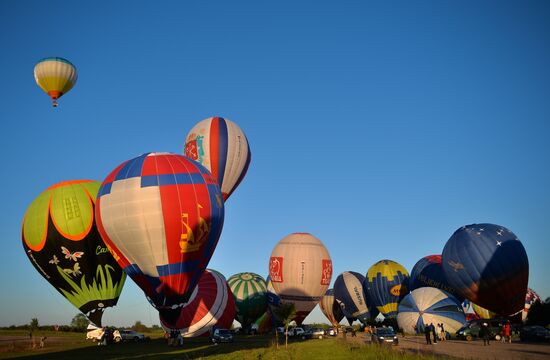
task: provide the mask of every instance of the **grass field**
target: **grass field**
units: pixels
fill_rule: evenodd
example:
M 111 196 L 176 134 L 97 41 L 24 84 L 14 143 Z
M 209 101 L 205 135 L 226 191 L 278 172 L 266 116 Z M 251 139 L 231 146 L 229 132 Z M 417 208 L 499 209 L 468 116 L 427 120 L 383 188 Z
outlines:
M 0 359 L 12 358 L 41 360 L 56 359 L 94 360 L 103 359 L 203 359 L 214 360 L 269 359 L 284 360 L 288 359 L 307 360 L 368 359 L 430 359 L 434 357 L 423 357 L 416 355 L 404 355 L 391 349 L 346 342 L 340 339 L 333 338 L 320 340 L 292 341 L 286 350 L 283 344 L 276 348 L 273 336 L 237 336 L 234 343 L 228 344 L 212 345 L 207 338 L 186 339 L 183 347 L 176 348 L 168 346 L 163 338 L 156 334 L 148 334 L 152 339 L 144 343 L 130 343 L 114 344 L 107 346 L 98 346 L 89 341 L 85 340 L 85 334 L 79 333 L 40 332 L 39 336 L 47 336 L 46 345 L 43 349 L 32 349 L 27 333 L 19 332 L 0 331 L 0 335 L 3 340 L 0 346 Z M 22 341 L 9 340 L 10 337 L 24 337 Z

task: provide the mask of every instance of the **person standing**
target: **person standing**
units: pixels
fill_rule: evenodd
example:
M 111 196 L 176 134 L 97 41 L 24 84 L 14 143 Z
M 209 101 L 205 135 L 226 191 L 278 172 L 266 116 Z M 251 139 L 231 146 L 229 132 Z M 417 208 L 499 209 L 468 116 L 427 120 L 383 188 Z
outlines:
M 435 326 L 434 326 L 432 322 L 430 325 L 431 333 L 432 331 L 433 340 L 433 344 L 437 344 L 437 335 Z
M 484 346 L 489 346 L 490 344 L 490 332 L 488 326 L 489 325 L 485 322 L 483 323 L 482 323 L 479 334 L 479 336 L 483 338 Z
M 431 337 L 430 335 L 431 329 L 429 325 L 428 325 L 426 326 L 425 327 L 424 332 L 426 340 L 426 343 L 429 345 L 431 345 Z
M 444 328 L 444 324 L 442 322 L 440 325 L 440 340 L 442 341 L 446 341 L 446 332 Z
M 511 342 L 511 326 L 509 321 L 507 321 L 504 326 L 503 333 L 503 342 L 506 342 L 507 339 L 510 344 Z

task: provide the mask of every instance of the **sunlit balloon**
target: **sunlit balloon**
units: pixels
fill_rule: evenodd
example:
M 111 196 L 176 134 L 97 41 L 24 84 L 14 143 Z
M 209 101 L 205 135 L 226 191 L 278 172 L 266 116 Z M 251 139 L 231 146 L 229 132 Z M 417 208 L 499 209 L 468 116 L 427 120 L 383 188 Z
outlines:
M 220 185 L 224 201 L 230 196 L 240 183 L 246 174 L 251 158 L 251 154 L 247 138 L 239 126 L 235 123 L 227 119 L 220 117 L 213 117 L 203 120 L 195 125 L 187 135 L 184 150 L 184 154 L 188 157 L 200 163 L 209 170 Z
M 22 241 L 26 254 L 35 268 L 51 285 L 84 314 L 97 326 L 101 326 L 103 311 L 108 307 L 116 305 L 124 284 L 126 276 L 104 244 L 98 232 L 94 210 L 100 182 L 88 180 L 75 180 L 58 183 L 52 186 L 38 196 L 27 209 L 22 225 Z
M 216 246 L 222 229 L 224 214 L 224 207 L 219 186 L 204 167 L 184 156 L 166 153 L 147 153 L 123 163 L 108 175 L 99 190 L 96 211 L 99 232 L 119 264 L 144 292 L 151 304 L 161 311 L 166 320 L 173 321 L 179 314 L 179 308 L 186 303 L 208 264 Z
M 243 328 L 247 328 L 266 312 L 267 308 L 267 295 L 266 282 L 260 275 L 249 272 L 244 272 L 233 275 L 228 280 L 229 286 L 233 293 L 237 309 L 236 319 L 240 322 Z
M 52 100 L 53 106 L 57 108 L 57 99 L 58 99 L 72 89 L 78 79 L 76 67 L 72 63 L 65 59 L 60 57 L 49 57 L 41 60 L 35 65 L 34 72 L 35 81 L 42 89 L 45 92 L 49 95 Z
M 344 312 L 343 314 L 340 304 L 336 300 L 334 294 L 334 289 L 328 289 L 320 300 L 319 305 L 322 312 L 330 322 L 332 326 L 337 326 L 344 317 Z
M 488 310 L 504 316 L 512 314 L 523 309 L 529 273 L 529 265 L 526 252 L 521 242 L 511 231 L 502 226 L 491 224 L 475 224 L 462 227 L 456 231 L 447 242 L 442 252 L 442 262 L 445 275 L 449 283 L 462 296 L 474 303 Z
M 347 271 L 339 275 L 338 276 L 334 284 L 334 297 L 340 302 L 344 316 L 352 317 L 366 324 L 370 317 L 369 309 L 367 304 L 366 297 L 363 290 L 363 284 L 365 277 L 357 272 Z
M 210 330 L 215 327 L 226 328 L 230 328 L 236 313 L 234 299 L 224 276 L 218 272 L 207 269 L 203 273 L 188 302 L 182 307 L 176 321 L 165 320 L 161 314 L 160 317 L 161 324 L 166 330 L 176 329 L 180 331 L 183 337 L 195 337 L 204 335 L 208 335 Z
M 397 320 L 399 328 L 403 329 L 406 333 L 420 333 L 424 332 L 425 327 L 431 324 L 435 325 L 442 323 L 446 331 L 453 334 L 466 323 L 466 318 L 461 306 L 456 298 L 444 291 L 433 287 L 423 287 L 414 290 L 403 298 L 398 307 L 398 311 Z
M 407 294 L 409 293 L 408 289 L 409 275 L 407 271 L 403 266 L 396 262 L 391 260 L 381 260 L 369 268 L 365 280 L 364 286 L 366 294 L 372 302 L 385 317 L 391 318 L 397 316 L 397 309 L 399 301 Z
M 491 319 L 497 316 L 497 314 L 486 309 L 476 304 L 472 303 L 471 305 L 474 312 L 480 319 Z
M 456 289 L 449 285 L 442 266 L 441 255 L 429 255 L 431 256 L 426 256 L 419 260 L 414 266 L 410 274 L 409 283 L 409 290 L 411 291 L 421 287 L 433 287 L 441 289 L 451 294 L 461 302 L 464 298 L 460 295 L 459 295 Z
M 269 275 L 276 293 L 284 303 L 294 303 L 296 311 L 295 323 L 300 324 L 317 304 L 329 286 L 332 276 L 332 262 L 328 251 L 320 240 L 308 233 L 295 233 L 285 237 L 277 243 L 271 254 L 269 265 Z

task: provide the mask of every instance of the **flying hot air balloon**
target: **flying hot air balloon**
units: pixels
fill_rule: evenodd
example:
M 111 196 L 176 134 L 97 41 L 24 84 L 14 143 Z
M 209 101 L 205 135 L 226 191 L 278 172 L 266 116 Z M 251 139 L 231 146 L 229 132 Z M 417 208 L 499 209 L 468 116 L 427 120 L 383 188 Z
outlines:
M 203 273 L 189 300 L 181 309 L 175 323 L 165 319 L 160 314 L 160 321 L 162 326 L 167 330 L 179 330 L 183 337 L 194 337 L 208 335 L 210 330 L 215 327 L 228 328 L 232 325 L 235 314 L 235 304 L 233 296 L 224 276 L 219 272 L 207 269 Z
M 251 158 L 251 154 L 247 138 L 239 126 L 230 120 L 220 117 L 213 117 L 203 120 L 195 125 L 187 135 L 184 150 L 184 155 L 198 162 L 211 171 L 212 175 L 218 182 L 221 188 L 224 201 L 230 196 L 240 183 L 246 174 Z
M 41 60 L 35 65 L 34 72 L 35 81 L 42 89 L 45 92 L 49 95 L 52 100 L 53 106 L 57 108 L 57 99 L 58 99 L 72 89 L 77 80 L 77 71 L 75 66 L 69 61 L 60 57 L 49 57 Z
M 102 183 L 98 196 L 96 214 L 100 234 L 119 264 L 144 292 L 151 304 L 160 311 L 166 321 L 173 322 L 179 315 L 179 310 L 189 299 L 203 272 L 206 268 L 217 244 L 222 228 L 224 216 L 224 207 L 219 187 L 206 168 L 184 156 L 166 153 L 147 153 L 123 163 L 110 173 Z
M 476 304 L 488 310 L 503 316 L 513 314 L 523 309 L 529 274 L 529 265 L 526 252 L 522 244 L 514 233 L 502 226 L 491 224 L 474 224 L 460 227 L 448 240 L 443 250 L 442 257 L 443 270 L 450 285 L 457 290 L 458 294 Z
M 98 181 L 84 180 L 75 180 L 55 184 L 39 195 L 28 208 L 25 214 L 22 227 L 22 243 L 28 258 L 36 269 L 52 286 L 85 315 L 97 326 L 101 326 L 101 318 L 105 309 L 116 305 L 124 284 L 126 276 L 104 244 L 97 229 L 94 213 L 96 198 L 100 185 Z
M 330 322 L 332 326 L 337 326 L 344 317 L 344 312 L 343 314 L 340 304 L 336 300 L 334 294 L 334 289 L 328 289 L 320 300 L 319 305 L 322 312 L 327 318 Z
M 366 288 L 366 295 L 370 298 L 372 302 L 385 317 L 390 318 L 397 316 L 397 309 L 399 301 L 408 293 L 408 289 L 409 275 L 407 271 L 403 266 L 396 262 L 391 260 L 381 260 L 369 268 L 365 280 L 363 288 Z
M 458 300 L 448 293 L 442 290 L 431 287 L 424 287 L 413 290 L 410 294 L 405 296 L 398 306 L 398 311 L 397 320 L 399 327 L 407 333 L 420 333 L 424 332 L 426 325 L 443 323 L 445 330 L 453 334 L 466 323 L 466 318 L 462 308 Z
M 366 325 L 370 317 L 369 310 L 363 288 L 364 276 L 358 273 L 350 271 L 346 271 L 338 276 L 334 284 L 334 297 L 340 302 L 344 316 L 351 317 L 357 319 Z
M 277 243 L 272 252 L 269 263 L 269 274 L 274 288 L 283 303 L 294 303 L 296 311 L 296 322 L 299 326 L 305 318 L 318 303 L 328 287 L 332 276 L 332 262 L 328 251 L 320 240 L 308 233 L 295 233 L 285 237 Z
M 414 266 L 411 272 L 409 280 L 409 290 L 411 291 L 421 287 L 435 287 L 448 292 L 460 301 L 464 301 L 464 298 L 458 294 L 457 290 L 450 286 L 445 276 L 441 260 L 441 255 L 429 255 L 431 256 L 426 256 L 419 260 Z
M 249 272 L 243 272 L 231 276 L 228 280 L 228 284 L 234 295 L 237 309 L 237 314 L 236 318 L 241 324 L 243 328 L 247 328 L 266 312 L 267 308 L 267 295 L 266 282 L 260 275 Z

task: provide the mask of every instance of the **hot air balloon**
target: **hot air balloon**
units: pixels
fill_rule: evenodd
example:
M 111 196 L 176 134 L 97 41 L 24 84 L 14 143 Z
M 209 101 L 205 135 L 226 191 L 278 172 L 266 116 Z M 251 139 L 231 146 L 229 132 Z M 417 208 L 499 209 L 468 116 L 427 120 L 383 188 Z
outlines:
M 525 299 L 525 303 L 524 308 L 521 312 L 522 320 L 524 322 L 526 322 L 529 311 L 532 304 L 538 301 L 538 302 L 542 302 L 541 298 L 535 291 L 530 288 L 528 288 Z
M 75 180 L 58 183 L 52 186 L 38 196 L 27 209 L 22 225 L 22 242 L 27 256 L 38 272 L 68 300 L 83 313 L 97 326 L 101 326 L 103 311 L 108 307 L 116 305 L 124 284 L 126 276 L 104 244 L 98 232 L 94 210 L 100 182 L 88 180 Z
M 332 262 L 328 251 L 320 240 L 308 233 L 295 233 L 285 237 L 277 243 L 271 254 L 269 265 L 269 274 L 275 290 L 282 302 L 295 304 L 296 313 L 295 322 L 300 325 L 305 318 L 318 303 L 328 287 L 332 276 Z
M 445 276 L 441 261 L 441 255 L 429 255 L 431 256 L 426 256 L 419 260 L 414 266 L 411 272 L 409 280 L 409 290 L 411 291 L 421 287 L 433 287 L 441 289 L 451 294 L 460 301 L 464 300 L 464 298 L 458 294 L 457 290 L 450 286 Z
M 497 314 L 486 309 L 476 304 L 472 303 L 471 305 L 473 310 L 477 316 L 481 319 L 491 319 L 497 316 Z
M 271 280 L 269 274 L 266 278 L 266 284 L 267 292 L 266 292 L 268 307 L 268 312 L 270 313 L 273 324 L 275 327 L 284 326 L 283 321 L 277 315 L 277 310 L 280 306 L 281 302 L 280 297 L 276 293 Z
M 322 312 L 327 318 L 330 322 L 332 326 L 337 326 L 344 317 L 344 312 L 343 314 L 340 304 L 336 300 L 334 294 L 334 289 L 328 289 L 320 300 L 319 305 Z
M 77 71 L 74 65 L 66 59 L 59 57 L 49 57 L 41 60 L 35 65 L 34 72 L 35 82 L 49 95 L 52 100 L 54 107 L 57 107 L 57 99 L 58 99 L 72 89 L 77 80 Z
M 184 154 L 188 157 L 200 163 L 211 171 L 213 177 L 217 180 L 220 185 L 224 201 L 230 196 L 240 183 L 246 174 L 251 158 L 251 154 L 247 138 L 239 126 L 230 120 L 219 117 L 210 117 L 196 124 L 187 135 L 184 150 Z
M 249 272 L 244 272 L 233 275 L 228 280 L 229 286 L 233 293 L 237 309 L 236 319 L 240 322 L 243 328 L 247 328 L 255 321 L 267 311 L 267 295 L 266 282 L 260 275 Z
M 173 322 L 179 315 L 179 310 L 189 299 L 211 257 L 219 239 L 224 219 L 224 207 L 219 186 L 203 166 L 183 156 L 166 153 L 148 153 L 125 162 L 112 171 L 103 182 L 99 191 L 96 210 L 98 228 L 103 239 L 119 264 L 144 292 L 151 304 L 161 311 L 165 320 Z
M 213 327 L 228 328 L 232 325 L 236 310 L 233 295 L 223 275 L 216 271 L 207 269 L 203 273 L 189 300 L 181 309 L 178 317 L 175 323 L 165 320 L 161 314 L 160 317 L 161 325 L 168 330 L 176 329 L 180 331 L 183 337 L 195 337 L 209 334 L 209 332 Z
M 356 272 L 346 271 L 338 276 L 334 284 L 334 297 L 340 302 L 344 316 L 352 317 L 366 324 L 370 317 L 369 310 L 363 288 L 364 276 Z
M 396 262 L 391 260 L 381 260 L 369 268 L 364 285 L 366 295 L 371 299 L 373 303 L 384 316 L 388 318 L 396 317 L 397 313 L 398 302 L 408 293 L 407 287 L 409 280 L 409 275 L 407 271 L 403 266 Z
M 413 333 L 424 332 L 425 327 L 431 323 L 436 324 L 442 323 L 445 330 L 453 334 L 467 322 L 462 308 L 457 299 L 445 291 L 431 287 L 424 287 L 416 289 L 409 294 L 405 296 L 398 306 L 398 311 L 397 320 L 399 328 L 403 329 L 407 333 Z
M 492 224 L 475 224 L 465 226 L 457 230 L 446 243 L 442 255 L 443 268 L 448 282 L 463 297 L 468 299 L 474 303 L 500 315 L 509 315 L 523 309 L 529 273 L 529 266 L 526 251 L 516 235 L 504 227 Z

